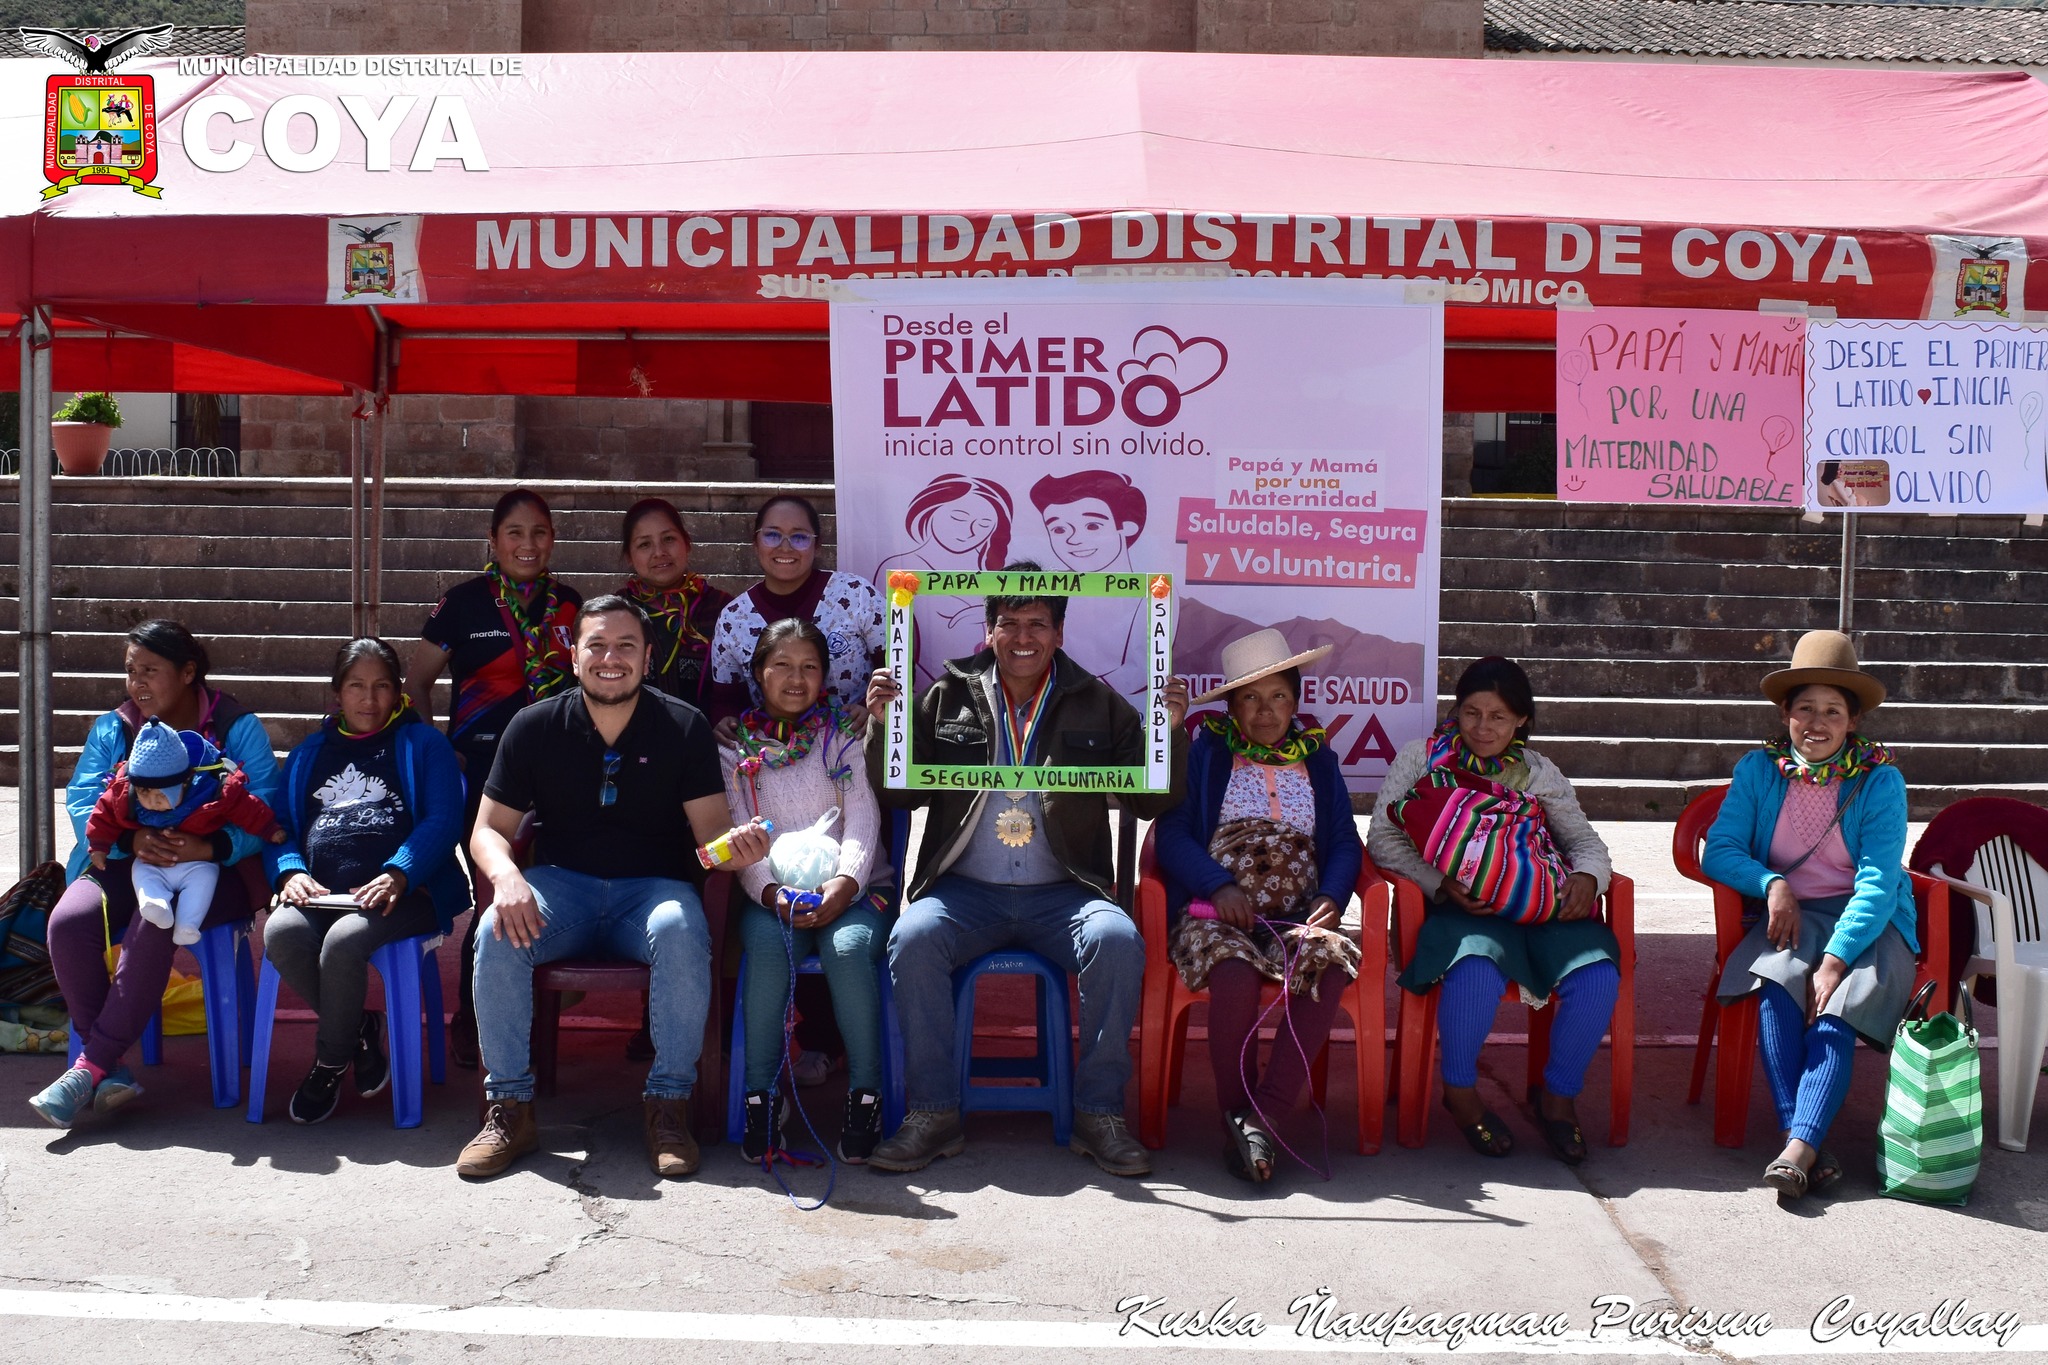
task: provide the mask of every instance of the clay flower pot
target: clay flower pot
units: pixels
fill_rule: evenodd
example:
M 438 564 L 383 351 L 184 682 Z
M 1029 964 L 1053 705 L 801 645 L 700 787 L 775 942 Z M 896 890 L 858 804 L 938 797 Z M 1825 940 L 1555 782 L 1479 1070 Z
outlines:
M 61 470 L 68 475 L 95 475 L 99 473 L 108 453 L 115 428 L 97 423 L 57 421 L 52 423 L 52 440 Z

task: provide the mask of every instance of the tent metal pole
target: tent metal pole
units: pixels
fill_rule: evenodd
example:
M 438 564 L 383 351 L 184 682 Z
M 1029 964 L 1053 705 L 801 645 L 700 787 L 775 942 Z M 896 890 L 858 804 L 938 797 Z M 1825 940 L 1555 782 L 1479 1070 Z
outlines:
M 1841 519 L 1842 523 L 1838 620 L 1838 630 L 1844 634 L 1851 634 L 1853 627 L 1855 552 L 1855 512 L 1843 512 Z
M 349 512 L 350 541 L 351 635 L 362 636 L 365 628 L 363 492 L 365 451 L 363 403 L 367 400 L 358 391 L 357 402 L 349 417 L 351 492 Z
M 376 391 L 372 408 L 371 457 L 371 505 L 368 530 L 369 548 L 367 594 L 367 632 L 374 636 L 381 636 L 381 580 L 383 564 L 387 413 L 389 407 L 393 346 L 391 330 L 376 308 L 371 307 L 369 313 L 376 330 Z
M 376 396 L 372 418 L 371 455 L 371 507 L 368 518 L 367 634 L 381 636 L 381 578 L 383 566 L 386 442 L 388 395 L 380 391 Z
M 52 475 L 51 418 L 53 412 L 50 313 L 36 306 L 22 322 L 19 419 L 18 540 L 20 579 L 18 685 L 18 869 L 23 873 L 55 856 L 52 777 L 51 540 Z

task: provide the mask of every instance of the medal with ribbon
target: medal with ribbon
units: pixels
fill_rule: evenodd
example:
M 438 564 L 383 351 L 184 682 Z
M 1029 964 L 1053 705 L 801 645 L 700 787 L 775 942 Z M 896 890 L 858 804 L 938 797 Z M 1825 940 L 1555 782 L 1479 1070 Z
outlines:
M 1001 699 L 1002 724 L 1000 730 L 1004 764 L 1019 767 L 1029 762 L 1037 735 L 1048 713 L 1053 670 L 1049 668 L 1034 695 L 1021 708 L 1012 706 L 999 678 L 996 689 Z M 1008 847 L 1021 848 L 1030 844 L 1035 834 L 1034 820 L 1021 806 L 1027 792 L 1004 793 L 1012 804 L 997 815 L 994 829 L 999 840 Z

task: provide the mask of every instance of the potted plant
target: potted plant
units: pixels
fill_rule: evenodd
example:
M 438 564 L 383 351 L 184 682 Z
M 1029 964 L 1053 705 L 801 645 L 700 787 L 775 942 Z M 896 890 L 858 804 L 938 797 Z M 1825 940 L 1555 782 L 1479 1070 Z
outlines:
M 110 447 L 113 431 L 123 423 L 116 399 L 104 392 L 77 393 L 55 413 L 52 422 L 52 438 L 59 464 L 64 473 L 72 475 L 90 475 L 99 473 Z

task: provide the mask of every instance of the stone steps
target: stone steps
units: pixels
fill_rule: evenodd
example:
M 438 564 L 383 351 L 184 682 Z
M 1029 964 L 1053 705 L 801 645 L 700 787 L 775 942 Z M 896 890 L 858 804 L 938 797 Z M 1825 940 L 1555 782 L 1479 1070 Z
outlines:
M 1784 659 L 1705 659 L 1522 658 L 1538 695 L 1712 700 L 1757 696 L 1760 678 Z M 1880 672 L 1891 696 L 1900 700 L 1941 699 L 1937 704 L 2014 705 L 2046 701 L 2042 668 L 2033 664 L 1966 662 L 1906 663 L 1882 658 L 1866 647 L 1862 662 Z M 1439 655 L 1439 689 L 1448 693 L 1476 654 L 1447 652 Z
M 1754 660 L 1760 663 L 1788 660 L 1796 638 L 1812 628 L 1834 626 L 1833 613 L 1787 612 L 1780 626 L 1748 628 L 1607 623 L 1471 621 L 1445 619 L 1440 622 L 1440 650 L 1461 655 L 1502 654 L 1521 659 L 1552 657 L 1604 660 L 1665 659 Z M 1867 631 L 1856 630 L 1859 657 L 1872 661 L 1912 658 L 1918 661 L 1972 663 L 2014 662 L 2039 667 L 2037 657 L 2015 658 L 2016 648 L 2033 657 L 2040 649 L 2038 638 L 2006 634 L 1927 631 Z
M 1474 655 L 1504 652 L 1525 662 L 1540 697 L 1537 746 L 1564 765 L 1595 816 L 1670 818 L 1689 795 L 1724 781 L 1735 760 L 1771 731 L 1774 713 L 1755 691 L 1762 674 L 1783 664 L 1798 633 L 1835 620 L 1840 528 L 1778 511 L 1644 508 L 1475 499 L 1446 501 L 1439 687 L 1445 693 Z M 92 719 L 119 695 L 119 633 L 152 614 L 179 617 L 208 640 L 216 682 L 264 716 L 281 750 L 317 724 L 329 700 L 325 674 L 348 623 L 347 481 L 248 479 L 205 485 L 186 480 L 59 480 L 53 517 L 54 719 L 62 775 Z M 1871 730 L 1896 748 L 1919 818 L 1964 793 L 1993 790 L 2048 801 L 2048 634 L 2038 625 L 2048 594 L 2048 534 L 2008 518 L 1922 520 L 1864 515 L 1858 520 L 1858 649 L 1893 692 Z M 696 541 L 693 564 L 730 591 L 753 581 L 752 511 L 771 486 L 741 482 L 629 486 L 582 482 L 536 485 L 556 510 L 558 573 L 588 594 L 612 587 L 624 571 L 616 539 L 620 511 L 638 496 L 668 496 L 683 509 Z M 481 567 L 488 511 L 504 486 L 477 480 L 403 480 L 387 485 L 383 629 L 394 642 L 409 641 L 439 593 Z M 0 484 L 0 631 L 17 622 L 13 481 Z M 0 768 L 11 781 L 17 678 L 0 675 Z M 831 489 L 805 490 L 830 514 Z
M 1832 604 L 1839 592 L 1838 563 L 1806 564 L 1623 559 L 1609 560 L 1536 560 L 1515 557 L 1461 556 L 1444 561 L 1443 586 L 1447 590 L 1586 591 L 1594 588 L 1632 593 L 1824 599 Z M 1887 568 L 1858 564 L 1856 579 L 1858 603 L 1875 600 L 2035 603 L 2048 601 L 2048 572 L 2011 569 Z
M 1801 621 L 1833 615 L 1839 606 L 1836 594 L 1761 596 L 1627 591 L 1617 587 L 1611 591 L 1444 588 L 1441 609 L 1445 620 L 1500 622 L 1536 622 L 1545 625 L 1645 625 L 1702 626 L 1768 631 L 1782 628 L 1789 614 Z M 2041 620 L 2042 607 L 2035 601 L 1903 600 L 1862 594 L 1860 581 L 1854 612 L 1857 631 L 1888 632 L 2023 635 L 2035 641 L 2039 660 L 2048 663 L 2048 636 L 2033 634 Z

